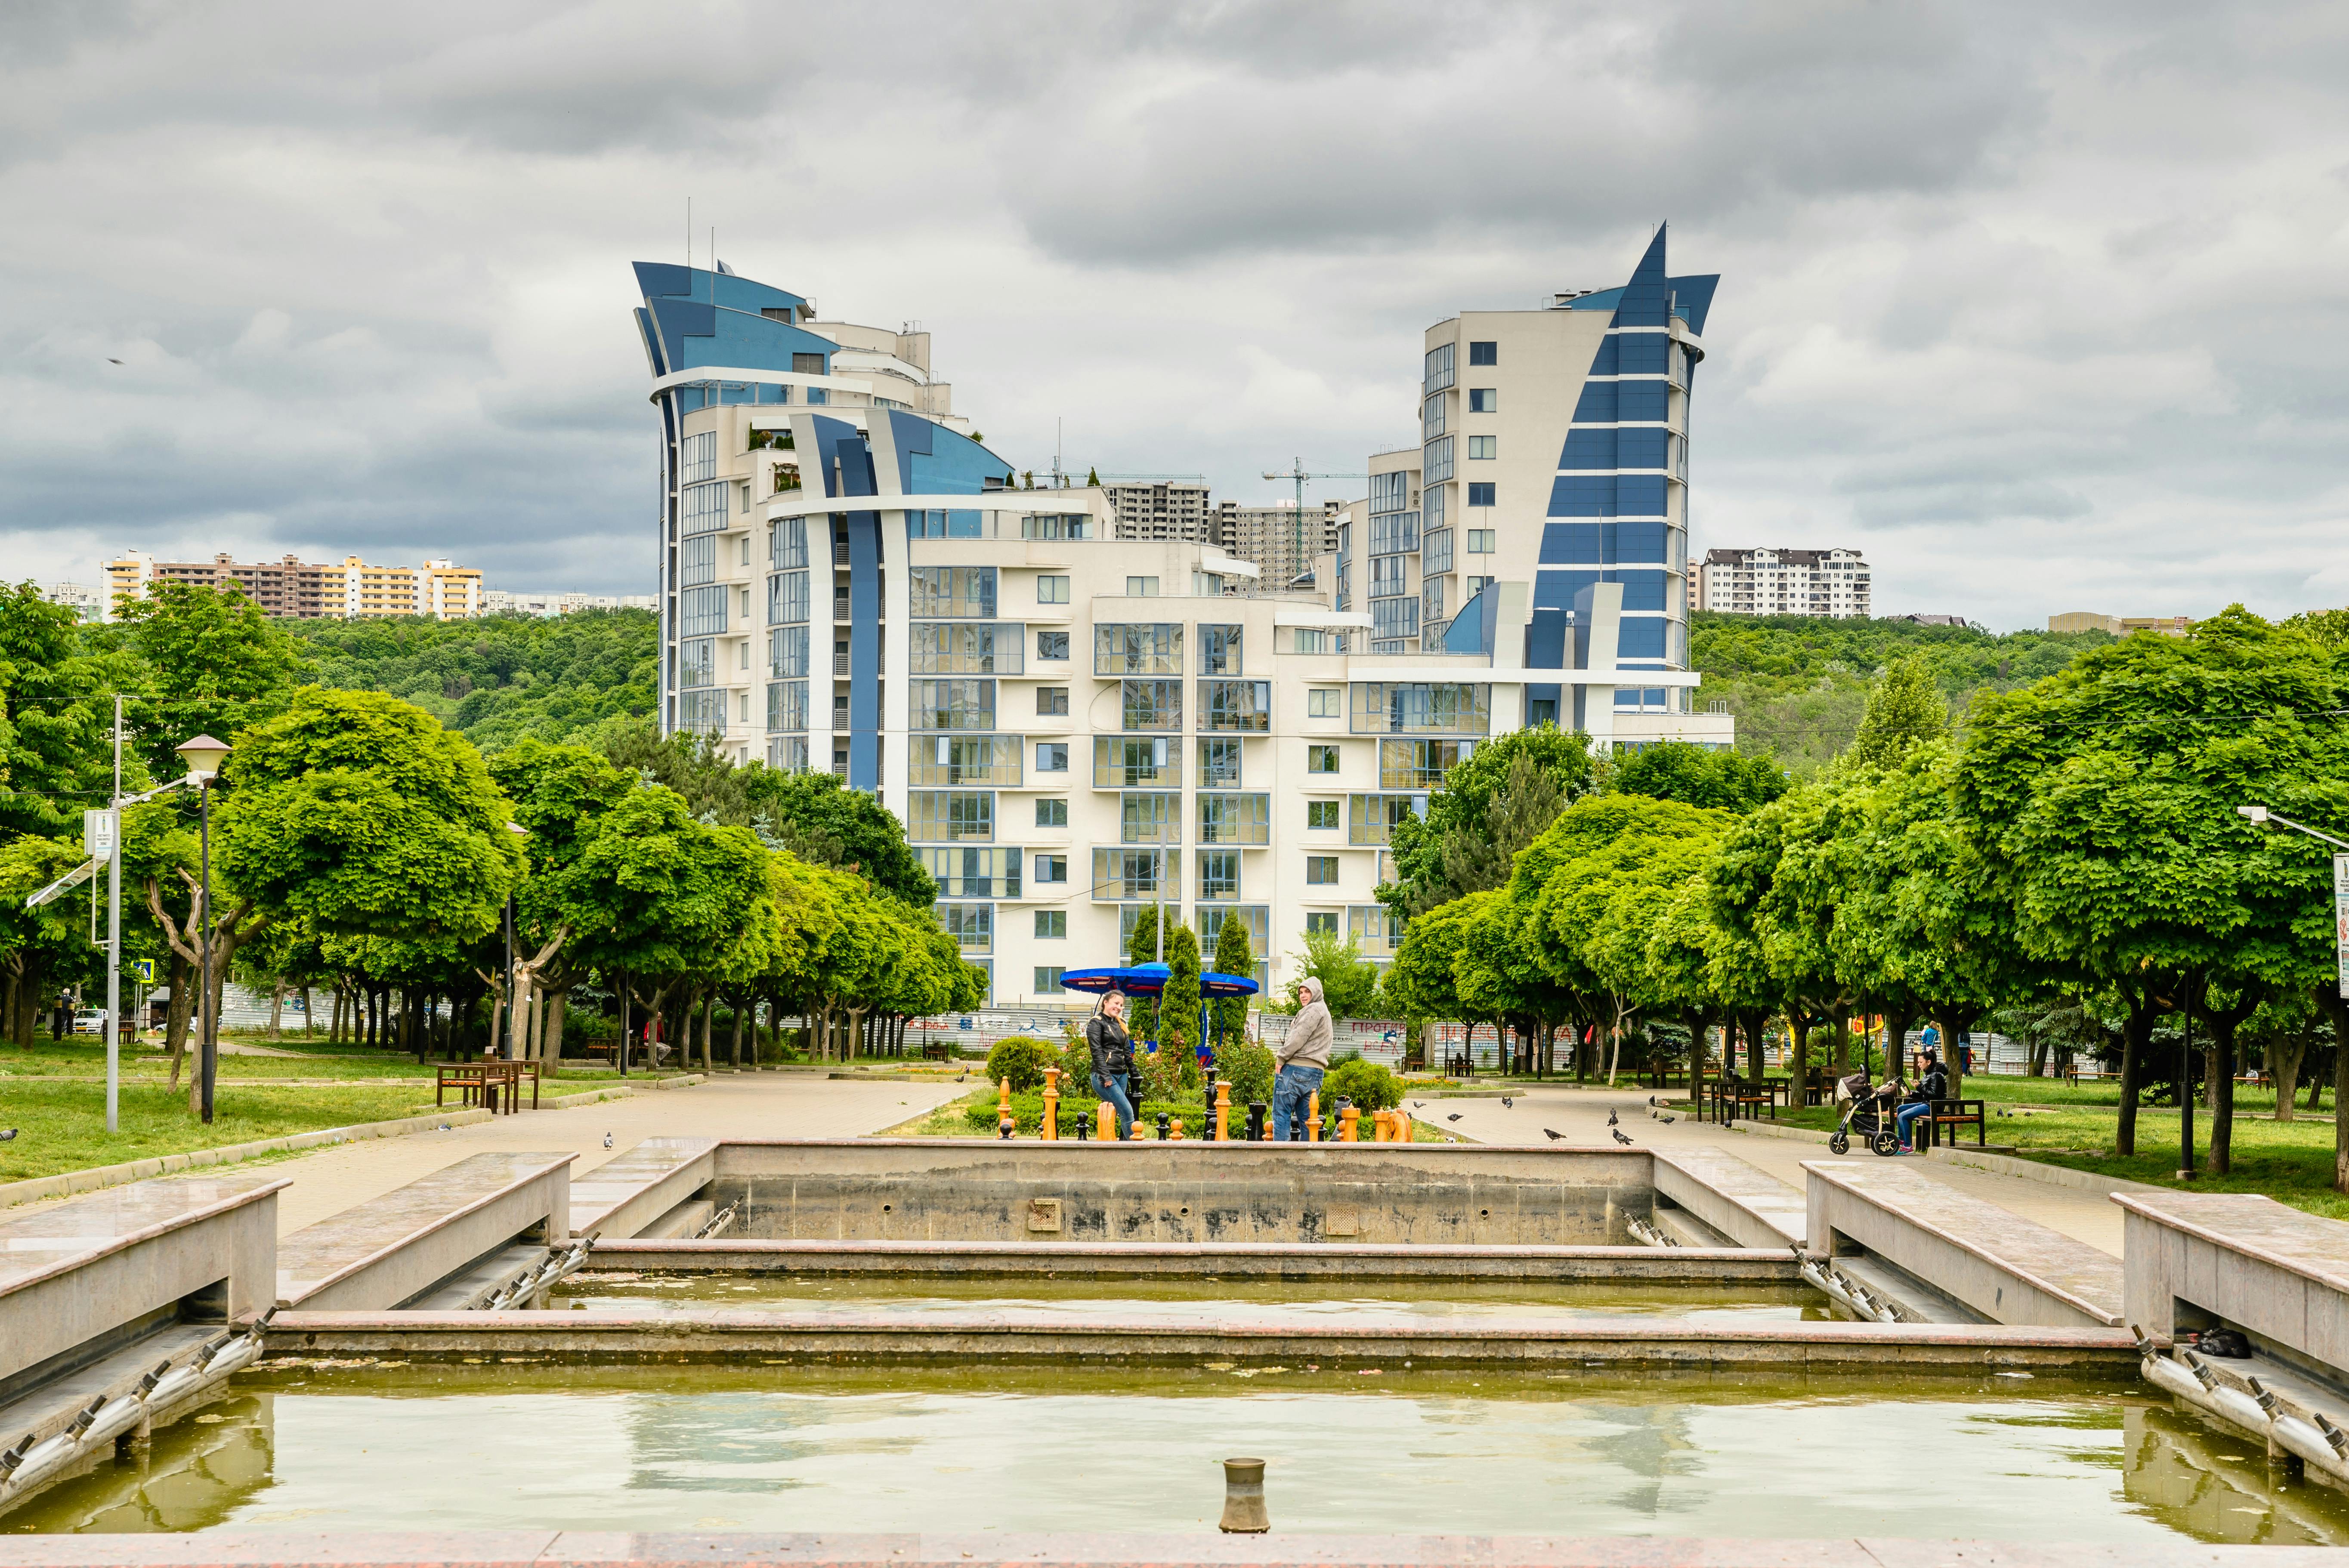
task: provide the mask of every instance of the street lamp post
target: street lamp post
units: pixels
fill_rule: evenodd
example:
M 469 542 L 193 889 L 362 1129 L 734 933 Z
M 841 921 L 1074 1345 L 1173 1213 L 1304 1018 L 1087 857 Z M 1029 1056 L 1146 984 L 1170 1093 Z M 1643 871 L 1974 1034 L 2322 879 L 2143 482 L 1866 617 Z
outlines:
M 209 847 L 209 806 L 211 787 L 232 748 L 208 735 L 201 735 L 174 748 L 187 762 L 188 777 L 200 791 L 201 915 L 199 929 L 200 1044 L 199 1072 L 201 1120 L 208 1125 L 214 1119 L 217 1045 L 212 966 L 212 919 Z

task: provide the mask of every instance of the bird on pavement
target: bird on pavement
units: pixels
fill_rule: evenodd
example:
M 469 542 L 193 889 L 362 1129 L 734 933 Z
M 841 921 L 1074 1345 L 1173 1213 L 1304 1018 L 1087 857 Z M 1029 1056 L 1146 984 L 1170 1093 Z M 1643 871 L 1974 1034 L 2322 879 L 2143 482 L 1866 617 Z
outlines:
M 1607 1124 L 1611 1128 L 1619 1126 L 1618 1118 L 1615 1112 L 1611 1108 Z
M 1612 1131 L 1611 1135 L 1616 1142 L 1624 1145 L 1630 1145 L 1633 1141 L 1630 1138 L 1620 1132 L 1619 1129 Z
M 1462 1119 L 1462 1113 L 1450 1113 L 1445 1119 L 1455 1122 Z
M 1563 1140 L 1564 1135 L 1555 1130 L 1545 1128 L 1543 1130 L 1547 1137 L 1552 1141 Z
M 1417 1110 L 1425 1109 L 1424 1102 L 1413 1102 L 1413 1109 Z
M 603 1140 L 603 1148 L 609 1149 L 614 1147 L 615 1140 L 612 1133 L 606 1132 Z
M 1665 1125 L 1671 1125 L 1677 1119 L 1670 1116 L 1662 1116 L 1658 1119 Z
M 1505 1109 L 1513 1109 L 1514 1105 L 1513 1098 L 1508 1096 L 1503 1096 L 1501 1101 Z

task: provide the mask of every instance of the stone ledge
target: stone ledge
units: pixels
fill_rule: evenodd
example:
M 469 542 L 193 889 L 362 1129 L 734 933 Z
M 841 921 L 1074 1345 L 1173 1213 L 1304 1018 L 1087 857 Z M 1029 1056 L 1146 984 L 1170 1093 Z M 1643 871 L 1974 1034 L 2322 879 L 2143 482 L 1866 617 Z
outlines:
M 1938 1148 L 1928 1151 L 1928 1157 L 1943 1162 L 2099 1194 L 2125 1191 L 2168 1191 L 2173 1189 L 2054 1165 L 2015 1156 L 1961 1148 Z

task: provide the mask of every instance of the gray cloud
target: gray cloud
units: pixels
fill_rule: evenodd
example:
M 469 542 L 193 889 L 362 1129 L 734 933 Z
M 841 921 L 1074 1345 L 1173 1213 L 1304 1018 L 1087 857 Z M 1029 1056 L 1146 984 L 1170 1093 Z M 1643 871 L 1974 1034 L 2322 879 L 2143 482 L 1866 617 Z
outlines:
M 999 450 L 1043 469 L 1061 418 L 1071 468 L 1206 471 L 1222 492 L 1257 498 L 1264 467 L 1357 469 L 1365 452 L 1412 439 L 1419 332 L 1460 308 L 1532 305 L 1555 288 L 1619 283 L 1658 219 L 1672 220 L 1675 270 L 1723 273 L 1694 416 L 1695 544 L 1852 542 L 1871 552 L 1884 607 L 1949 609 L 2013 625 L 2065 608 L 2204 613 L 2237 596 L 2271 613 L 2349 600 L 2342 552 L 2349 212 L 2349 18 L 2318 5 L 1459 5 L 1234 4 L 1113 8 L 1036 0 L 988 7 L 470 3 L 368 8 L 122 1 L 0 11 L 0 526 L 5 575 L 83 576 L 119 548 L 460 556 L 508 586 L 643 591 L 651 567 L 652 441 L 626 263 L 683 254 L 685 200 L 737 269 L 814 294 L 830 315 L 931 327 L 940 367 Z

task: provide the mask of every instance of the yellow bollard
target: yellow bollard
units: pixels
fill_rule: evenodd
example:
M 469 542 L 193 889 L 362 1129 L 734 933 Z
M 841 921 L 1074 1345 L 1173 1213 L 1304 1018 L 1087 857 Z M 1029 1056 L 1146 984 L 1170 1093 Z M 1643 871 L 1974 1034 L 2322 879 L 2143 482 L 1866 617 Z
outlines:
M 1109 1101 L 1102 1100 L 1097 1105 L 1095 1137 L 1102 1142 L 1113 1141 L 1115 1135 L 1115 1109 Z
M 1413 1140 L 1413 1119 L 1409 1111 L 1399 1107 L 1393 1113 L 1393 1121 L 1396 1141 L 1407 1144 Z
M 1319 1111 L 1319 1097 L 1317 1089 L 1309 1095 L 1308 1116 L 1308 1140 L 1317 1142 L 1320 1140 L 1321 1126 Z
M 1170 1140 L 1183 1140 L 1185 1135 L 1183 1119 L 1179 1118 L 1172 1119 L 1170 1131 Z
M 1349 1105 L 1340 1114 L 1340 1140 L 1346 1142 L 1358 1142 L 1359 1109 Z
M 1045 1070 L 1046 1082 L 1043 1096 L 1043 1109 L 1040 1130 L 1042 1140 L 1057 1140 L 1057 1116 L 1059 1102 L 1058 1080 L 1061 1075 L 1060 1068 L 1048 1067 Z
M 1013 1136 L 1015 1124 L 1010 1100 L 1010 1087 L 1008 1076 L 1000 1080 L 999 1105 L 999 1134 L 1007 1140 Z
M 1219 1080 L 1216 1086 L 1214 1141 L 1228 1141 L 1228 1119 L 1230 1110 L 1229 1086 L 1227 1081 Z

